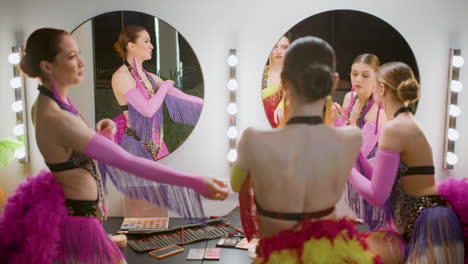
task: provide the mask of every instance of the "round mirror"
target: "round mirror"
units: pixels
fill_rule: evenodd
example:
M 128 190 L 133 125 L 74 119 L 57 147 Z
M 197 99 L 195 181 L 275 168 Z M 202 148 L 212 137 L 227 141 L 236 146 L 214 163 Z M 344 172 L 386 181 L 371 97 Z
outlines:
M 370 118 L 374 119 L 370 110 L 368 116 L 364 110 L 373 102 L 370 97 L 372 87 L 375 82 L 375 71 L 379 65 L 392 61 L 402 61 L 410 66 L 419 81 L 419 73 L 414 54 L 408 44 L 398 31 L 389 24 L 377 17 L 363 12 L 351 10 L 333 10 L 314 15 L 303 20 L 295 25 L 277 41 L 268 57 L 262 79 L 262 99 L 267 118 L 272 127 L 276 127 L 282 122 L 284 104 L 282 98 L 282 91 L 280 81 L 280 74 L 286 49 L 295 39 L 305 36 L 314 36 L 324 39 L 335 49 L 336 54 L 337 68 L 340 78 L 339 86 L 332 95 L 332 100 L 339 105 L 346 115 L 346 119 L 358 123 L 359 119 Z M 363 102 L 359 104 L 358 95 L 364 97 Z M 418 103 L 410 106 L 414 112 Z M 356 109 L 346 109 L 352 103 Z M 367 84 L 364 79 L 368 79 Z M 345 110 L 350 110 L 347 114 Z
M 163 158 L 179 147 L 187 138 L 196 125 L 203 107 L 204 87 L 202 72 L 197 57 L 184 37 L 167 23 L 151 15 L 130 11 L 116 11 L 97 16 L 83 23 L 71 33 L 77 39 L 85 65 L 85 79 L 82 84 L 71 91 L 70 96 L 86 118 L 92 122 L 107 118 L 113 119 L 119 127 L 115 140 L 128 150 L 138 144 L 143 145 L 146 153 L 133 153 L 142 156 L 148 156 L 155 160 Z

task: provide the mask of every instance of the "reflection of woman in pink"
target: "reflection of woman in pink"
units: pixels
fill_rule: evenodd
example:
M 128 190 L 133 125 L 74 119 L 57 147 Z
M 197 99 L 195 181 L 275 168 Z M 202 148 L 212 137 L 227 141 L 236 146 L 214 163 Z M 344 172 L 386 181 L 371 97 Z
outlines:
M 346 94 L 342 106 L 337 103 L 334 104 L 334 126 L 356 125 L 362 130 L 363 138 L 363 144 L 361 147 L 361 153 L 369 159 L 374 157 L 380 132 L 379 126 L 386 121 L 386 116 L 375 101 L 372 95 L 372 90 L 377 84 L 376 72 L 380 66 L 380 61 L 374 54 L 366 53 L 358 56 L 354 59 L 351 69 L 351 78 L 352 90 Z M 381 224 L 383 220 L 383 210 L 370 204 L 365 200 L 354 190 L 352 186 L 348 185 L 346 192 L 346 202 L 354 213 L 373 229 Z M 360 165 L 358 161 L 356 164 L 359 170 Z
M 151 59 L 153 47 L 151 43 L 149 34 L 144 28 L 136 26 L 128 26 L 120 33 L 119 40 L 115 43 L 115 47 L 120 56 L 124 59 L 124 64 L 112 75 L 112 86 L 116 98 L 123 111 L 127 122 L 121 144 L 127 151 L 136 141 L 141 142 L 152 159 L 156 160 L 170 154 L 164 141 L 163 124 L 163 104 L 167 107 L 170 117 L 174 122 L 195 125 L 199 118 L 203 104 L 203 99 L 185 94 L 173 86 L 173 81 L 163 82 L 159 77 L 147 71 L 142 65 L 144 61 Z M 142 155 L 144 153 L 134 153 Z
M 358 55 L 353 61 L 351 72 L 351 78 L 352 90 L 346 94 L 342 106 L 337 103 L 334 104 L 334 116 L 335 126 L 350 125 L 356 125 L 362 129 L 365 135 L 369 132 L 376 132 L 374 136 L 369 135 L 369 137 L 364 139 L 364 143 L 363 148 L 365 148 L 364 154 L 369 155 L 369 158 L 374 156 L 372 152 L 376 146 L 378 137 L 378 131 L 375 127 L 386 121 L 385 113 L 376 104 L 372 95 L 372 89 L 377 84 L 376 77 L 376 72 L 380 65 L 378 57 L 369 53 Z M 379 117 L 377 121 L 377 116 Z
M 269 65 L 265 69 L 262 81 L 262 96 L 264 108 L 269 122 L 272 127 L 275 128 L 280 124 L 283 118 L 284 108 L 281 90 L 280 75 L 283 65 L 284 58 L 286 51 L 290 44 L 291 38 L 290 34 L 284 34 L 276 44 L 269 57 Z
M 163 105 L 167 108 L 170 117 L 173 121 L 190 125 L 195 125 L 201 112 L 203 104 L 203 99 L 193 96 L 187 95 L 174 87 L 172 81 L 163 81 L 157 76 L 146 71 L 142 64 L 145 60 L 150 60 L 153 47 L 148 33 L 144 28 L 136 26 L 128 26 L 119 34 L 119 40 L 115 43 L 115 47 L 120 56 L 124 59 L 124 64 L 112 75 L 112 87 L 116 98 L 124 113 L 115 119 L 119 130 L 115 138 L 122 148 L 135 155 L 154 161 L 168 155 L 168 150 L 164 142 L 163 123 Z M 128 196 L 137 199 L 143 199 L 159 206 L 177 210 L 183 216 L 198 217 L 203 216 L 203 209 L 200 201 L 195 192 L 169 185 L 158 184 L 138 178 L 133 175 L 99 163 L 102 175 L 108 175 L 117 188 Z M 161 200 L 160 193 L 171 194 Z M 195 201 L 184 207 L 185 201 Z

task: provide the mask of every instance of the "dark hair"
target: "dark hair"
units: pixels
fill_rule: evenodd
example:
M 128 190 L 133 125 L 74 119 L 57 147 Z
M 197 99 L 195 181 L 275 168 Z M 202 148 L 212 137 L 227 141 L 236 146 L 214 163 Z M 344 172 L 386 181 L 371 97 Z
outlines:
M 418 82 L 415 78 L 413 72 L 410 67 L 406 64 L 402 62 L 390 62 L 382 65 L 379 69 L 377 73 L 377 81 L 384 84 L 385 86 L 395 94 L 397 99 L 404 103 L 411 103 L 419 99 L 419 95 L 420 87 Z
M 363 63 L 369 65 L 375 71 L 377 71 L 380 66 L 380 62 L 377 56 L 373 54 L 369 53 L 366 53 L 359 55 L 353 60 L 353 64 L 358 63 Z
M 290 43 L 294 42 L 293 41 L 293 36 L 291 32 L 289 31 L 285 33 L 282 37 L 283 37 L 287 38 Z
M 45 60 L 51 62 L 54 60 L 56 55 L 61 51 L 59 46 L 61 37 L 70 33 L 60 29 L 48 28 L 42 28 L 35 31 L 29 36 L 27 40 L 25 49 L 19 65 L 21 70 L 27 75 L 32 78 L 40 77 L 44 78 L 43 74 L 40 67 L 40 62 Z
M 138 37 L 138 33 L 139 33 L 146 30 L 146 29 L 140 26 L 132 25 L 122 28 L 124 29 L 120 32 L 119 37 L 117 42 L 115 42 L 114 47 L 119 56 L 123 58 L 124 59 L 126 59 L 127 53 L 127 46 L 129 42 L 131 42 L 135 43 Z
M 333 73 L 335 70 L 335 54 L 333 48 L 325 41 L 319 38 L 309 36 L 297 39 L 290 45 L 286 53 L 283 68 L 283 76 L 285 80 L 291 83 L 296 93 L 309 102 L 318 100 L 323 98 L 331 93 L 333 85 Z

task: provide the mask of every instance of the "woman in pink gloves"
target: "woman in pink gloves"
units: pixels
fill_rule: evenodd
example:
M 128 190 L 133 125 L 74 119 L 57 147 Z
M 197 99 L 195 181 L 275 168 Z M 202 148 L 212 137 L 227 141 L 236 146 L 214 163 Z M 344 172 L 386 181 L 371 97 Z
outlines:
M 110 139 L 116 131 L 112 120 L 101 120 L 96 126 L 97 133 L 86 124 L 67 96 L 71 86 L 80 83 L 83 78 L 83 64 L 76 41 L 70 34 L 62 30 L 43 28 L 32 33 L 27 41 L 25 52 L 20 64 L 21 69 L 31 78 L 38 78 L 41 84 L 38 89 L 40 93 L 37 99 L 36 130 L 36 138 L 39 148 L 50 171 L 43 171 L 21 184 L 8 200 L 4 214 L 0 220 L 0 263 L 125 263 L 125 258 L 117 247 L 108 237 L 101 224 L 106 214 L 104 205 L 102 180 L 97 173 L 93 160 L 97 160 L 105 164 L 133 174 L 140 178 L 165 185 L 177 185 L 192 189 L 209 198 L 216 199 L 225 199 L 228 191 L 223 183 L 214 179 L 181 173 L 147 159 L 137 157 L 128 153 Z M 185 217 L 199 217 L 192 213 L 179 210 Z M 133 189 L 134 192 L 151 192 L 151 189 Z M 199 200 L 199 195 L 194 195 L 190 199 Z M 166 195 L 169 203 L 176 201 Z M 175 204 L 181 208 L 192 208 L 188 206 Z
M 186 94 L 174 87 L 172 81 L 163 81 L 157 76 L 147 71 L 143 66 L 143 62 L 151 59 L 153 47 L 150 40 L 150 35 L 143 27 L 135 26 L 127 26 L 121 32 L 118 40 L 114 46 L 118 54 L 124 60 L 124 64 L 112 75 L 112 87 L 117 101 L 121 108 L 123 113 L 116 118 L 117 130 L 115 141 L 124 149 L 130 153 L 154 161 L 160 159 L 169 154 L 163 137 L 175 135 L 164 135 L 164 120 L 163 108 L 166 107 L 170 117 L 174 122 L 192 125 L 197 124 L 203 105 L 203 99 Z M 203 216 L 203 209 L 197 195 L 193 190 L 189 190 L 178 186 L 159 184 L 137 177 L 132 174 L 102 163 L 98 163 L 102 175 L 108 176 L 117 188 L 127 196 L 137 199 L 143 199 L 159 206 L 174 210 L 183 216 L 193 218 Z M 160 194 L 173 194 L 167 197 Z
M 406 107 L 407 103 L 417 100 L 419 93 L 419 85 L 411 69 L 406 64 L 399 62 L 391 62 L 381 66 L 377 73 L 378 86 L 374 89 L 373 94 L 376 101 L 381 104 L 387 116 L 392 118 L 387 123 L 383 125 L 375 158 L 374 166 L 370 165 L 362 153 L 358 156 L 363 168 L 362 172 L 353 169 L 349 178 L 350 183 L 363 197 L 375 206 L 383 207 L 386 212 L 386 223 L 390 224 L 392 219 L 403 239 L 408 243 L 405 255 L 405 263 L 463 263 L 464 253 L 464 237 L 461 222 L 466 226 L 468 218 L 468 201 L 465 194 L 460 190 L 468 188 L 468 180 L 449 180 L 444 182 L 436 188 L 434 176 L 434 165 L 431 147 L 415 118 Z

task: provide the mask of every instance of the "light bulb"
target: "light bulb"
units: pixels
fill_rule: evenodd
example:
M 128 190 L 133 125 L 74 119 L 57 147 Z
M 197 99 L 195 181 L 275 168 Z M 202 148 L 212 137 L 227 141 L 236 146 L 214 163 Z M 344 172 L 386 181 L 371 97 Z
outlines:
M 12 110 L 15 112 L 19 112 L 23 110 L 23 104 L 22 100 L 21 100 L 14 102 L 11 106 Z
M 458 158 L 455 154 L 451 152 L 447 152 L 446 156 L 446 160 L 448 164 L 453 165 L 454 165 L 458 162 Z
M 24 134 L 24 124 L 20 124 L 16 125 L 13 129 L 13 133 L 15 136 L 19 136 L 23 134 Z
M 451 90 L 454 92 L 459 92 L 463 89 L 463 85 L 460 81 L 454 80 L 452 80 L 451 83 Z
M 237 114 L 238 111 L 237 106 L 235 103 L 230 103 L 227 108 L 227 110 L 228 114 L 233 115 Z
M 456 55 L 452 57 L 452 65 L 455 67 L 462 67 L 464 63 L 464 61 L 463 57 L 459 56 L 460 55 Z
M 453 141 L 456 141 L 458 139 L 460 135 L 458 131 L 452 128 L 449 128 L 448 131 L 448 138 Z
M 451 104 L 449 107 L 449 114 L 454 117 L 458 117 L 459 116 L 461 112 L 460 108 L 456 105 Z
M 10 63 L 15 65 L 19 63 L 21 58 L 19 53 L 11 53 L 8 57 L 9 64 Z
M 236 80 L 234 79 L 230 79 L 227 84 L 227 86 L 230 91 L 234 91 L 237 90 L 238 86 L 238 84 Z
M 11 79 L 10 82 L 10 86 L 13 88 L 17 88 L 21 87 L 22 83 L 21 82 L 21 78 L 19 77 L 15 77 Z
M 21 149 L 16 150 L 14 154 L 15 158 L 19 159 L 23 159 L 24 158 L 26 154 L 25 152 L 25 148 L 23 147 L 19 148 Z
M 235 162 L 237 158 L 237 153 L 236 149 L 230 149 L 227 155 L 227 157 L 228 161 L 233 162 Z
M 230 139 L 235 139 L 238 135 L 238 131 L 236 127 L 234 126 L 232 126 L 228 128 L 227 134 Z
M 236 66 L 238 63 L 238 59 L 236 55 L 230 55 L 227 60 L 227 64 L 232 67 Z

